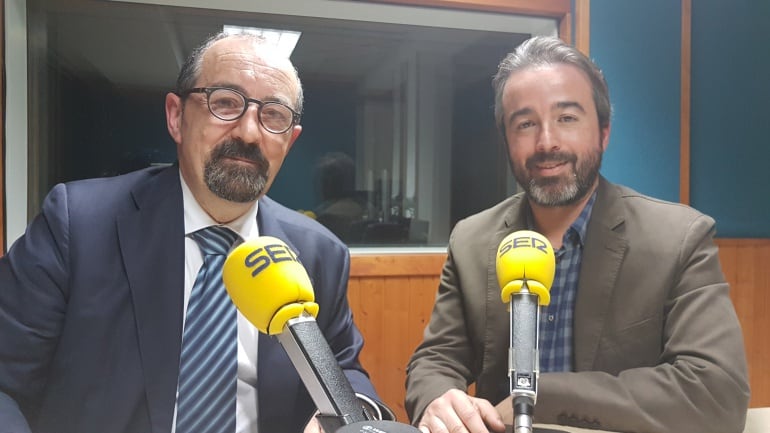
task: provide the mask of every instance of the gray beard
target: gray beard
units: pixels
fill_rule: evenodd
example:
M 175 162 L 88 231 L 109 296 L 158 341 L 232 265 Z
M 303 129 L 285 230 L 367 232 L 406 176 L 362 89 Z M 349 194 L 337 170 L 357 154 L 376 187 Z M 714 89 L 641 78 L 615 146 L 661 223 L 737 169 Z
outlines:
M 578 186 L 576 177 L 573 175 L 569 182 L 560 186 L 556 185 L 560 179 L 547 179 L 548 181 L 553 180 L 557 182 L 542 182 L 538 183 L 534 179 L 530 181 L 529 188 L 525 188 L 530 199 L 537 204 L 543 206 L 552 207 L 563 206 L 571 204 L 578 200 L 581 196 L 581 192 Z M 554 186 L 550 187 L 546 183 Z M 582 191 L 584 195 L 586 191 Z
M 241 203 L 253 202 L 259 198 L 265 190 L 267 183 L 267 173 L 257 172 L 254 170 L 241 167 L 231 168 L 225 167 L 221 162 L 218 164 L 207 164 L 204 174 L 204 178 L 207 186 L 214 194 L 223 199 L 234 202 Z
M 214 194 L 223 199 L 234 202 L 243 203 L 256 201 L 266 190 L 269 177 L 269 163 L 262 154 L 257 145 L 249 145 L 239 140 L 228 140 L 217 146 L 212 152 L 210 158 L 206 163 L 204 169 L 204 180 L 207 186 Z M 254 166 L 247 166 L 228 161 L 229 157 L 242 158 L 254 162 Z
M 580 201 L 590 192 L 597 179 L 603 156 L 600 146 L 598 151 L 589 154 L 582 163 L 573 163 L 574 171 L 568 178 L 556 177 L 537 179 L 529 179 L 525 170 L 520 172 L 514 168 L 514 176 L 525 191 L 532 202 L 545 207 L 552 207 L 567 206 Z

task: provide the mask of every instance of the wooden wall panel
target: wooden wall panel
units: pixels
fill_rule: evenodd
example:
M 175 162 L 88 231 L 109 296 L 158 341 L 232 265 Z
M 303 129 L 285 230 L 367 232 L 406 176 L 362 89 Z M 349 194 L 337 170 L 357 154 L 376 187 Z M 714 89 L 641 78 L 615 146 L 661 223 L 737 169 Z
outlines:
M 421 305 L 426 299 L 424 295 L 430 292 L 435 292 L 435 279 L 423 277 L 377 277 L 360 280 L 356 285 L 351 280 L 350 301 L 356 313 L 355 320 L 362 329 L 371 330 L 365 337 L 365 349 L 361 357 L 361 362 L 372 375 L 372 379 L 380 395 L 397 414 L 400 420 L 407 420 L 403 405 L 406 368 L 409 357 L 422 339 L 422 331 L 427 323 L 433 301 L 432 293 L 429 299 Z
M 575 11 L 574 13 L 576 21 L 575 30 L 575 37 L 574 46 L 587 56 L 590 56 L 590 0 L 575 0 Z M 560 31 L 560 37 L 564 38 L 565 32 Z
M 422 339 L 422 333 L 429 319 L 437 288 L 441 267 L 445 258 L 444 254 L 418 255 L 352 256 L 349 299 L 355 320 L 366 340 L 360 361 L 369 372 L 381 398 L 395 411 L 400 421 L 407 421 L 404 404 L 406 365 L 413 351 Z M 751 240 L 719 239 L 720 258 L 727 281 L 731 284 L 731 296 L 743 329 L 752 388 L 751 407 L 770 407 L 770 337 L 770 266 L 766 263 L 770 258 L 770 240 Z
M 721 239 L 717 241 L 720 248 L 720 258 L 725 276 L 731 287 L 731 296 L 742 327 L 746 349 L 752 393 L 750 407 L 765 407 L 770 406 L 770 347 L 770 294 L 770 267 L 768 263 L 770 256 L 770 239 Z
M 355 321 L 365 338 L 365 345 L 360 360 L 368 371 L 380 396 L 394 411 L 400 421 L 407 422 L 404 404 L 406 368 L 409 358 L 422 339 L 423 331 L 429 319 L 438 285 L 438 277 L 445 258 L 443 254 L 425 255 L 353 256 L 352 261 L 348 295 Z M 393 275 L 401 269 L 401 275 Z
M 681 0 L 681 29 L 680 102 L 680 117 L 679 121 L 680 127 L 680 202 L 684 204 L 690 204 L 690 180 L 691 148 L 690 144 L 691 118 L 691 54 L 692 50 L 691 25 L 691 0 Z

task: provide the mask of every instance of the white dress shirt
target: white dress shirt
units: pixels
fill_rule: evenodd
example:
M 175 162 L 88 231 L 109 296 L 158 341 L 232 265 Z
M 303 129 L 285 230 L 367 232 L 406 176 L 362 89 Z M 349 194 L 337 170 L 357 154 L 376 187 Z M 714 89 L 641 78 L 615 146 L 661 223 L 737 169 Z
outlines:
M 258 433 L 257 392 L 257 355 L 259 331 L 238 311 L 237 399 L 236 404 L 236 433 Z M 187 306 L 193 285 L 203 261 L 201 253 L 197 243 L 188 235 L 207 226 L 218 225 L 199 205 L 180 173 L 183 196 L 185 240 L 185 269 L 183 322 L 186 315 Z M 248 239 L 260 236 L 256 218 L 259 204 L 255 203 L 253 207 L 242 216 L 226 225 L 230 229 L 240 235 L 241 239 Z M 175 410 L 171 433 L 175 433 L 176 415 L 176 404 Z

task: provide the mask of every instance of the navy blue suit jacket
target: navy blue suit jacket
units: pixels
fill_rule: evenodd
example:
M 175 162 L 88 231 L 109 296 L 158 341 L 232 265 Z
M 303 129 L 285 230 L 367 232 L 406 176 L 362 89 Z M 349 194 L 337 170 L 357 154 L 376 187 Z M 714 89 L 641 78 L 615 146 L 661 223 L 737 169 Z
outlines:
M 56 185 L 45 200 L 40 214 L 32 221 L 27 230 L 0 261 L 0 432 L 23 432 L 28 424 L 33 433 L 170 433 L 174 409 L 182 331 L 184 251 L 184 231 L 182 197 L 178 166 L 147 169 L 112 178 L 88 180 Z M 280 238 L 296 251 L 311 278 L 320 310 L 317 321 L 355 391 L 375 397 L 373 387 L 357 359 L 364 342 L 353 321 L 346 297 L 349 259 L 347 247 L 314 221 L 263 196 L 259 203 L 258 222 L 261 234 Z M 258 392 L 261 433 L 298 432 L 316 409 L 286 354 L 274 338 L 260 334 L 258 357 Z

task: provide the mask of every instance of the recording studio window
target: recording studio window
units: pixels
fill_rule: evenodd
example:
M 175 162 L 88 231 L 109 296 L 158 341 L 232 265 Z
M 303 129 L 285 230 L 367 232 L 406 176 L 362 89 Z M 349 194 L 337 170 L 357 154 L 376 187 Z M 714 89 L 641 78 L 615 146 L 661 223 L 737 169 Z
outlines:
M 134 2 L 27 0 L 29 178 L 28 215 L 36 214 L 46 192 L 57 182 L 100 176 L 112 176 L 151 165 L 172 164 L 175 159 L 175 146 L 165 129 L 164 96 L 173 87 L 181 63 L 197 43 L 227 25 L 294 32 L 299 36 L 290 55 L 303 83 L 305 98 L 301 135 L 287 157 L 268 196 L 325 224 L 351 247 L 444 248 L 454 222 L 502 200 L 515 189 L 493 118 L 494 96 L 490 81 L 502 56 L 532 34 L 556 34 L 554 20 L 487 13 L 337 0 L 311 0 L 292 2 L 246 2 L 233 0 L 216 3 L 216 10 Z

